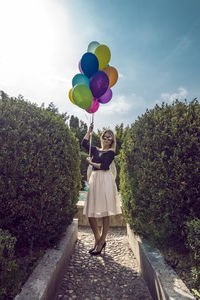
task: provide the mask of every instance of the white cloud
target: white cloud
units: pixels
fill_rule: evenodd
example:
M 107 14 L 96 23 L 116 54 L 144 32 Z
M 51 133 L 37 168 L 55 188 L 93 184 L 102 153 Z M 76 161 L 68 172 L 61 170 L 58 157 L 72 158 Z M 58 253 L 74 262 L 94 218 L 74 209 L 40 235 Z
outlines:
M 178 99 L 181 100 L 185 99 L 188 94 L 187 90 L 185 88 L 181 87 L 179 89 L 178 87 L 178 92 L 172 93 L 173 94 L 167 93 L 161 93 L 161 97 L 162 101 L 166 102 L 170 102 L 171 104 L 174 100 Z
M 101 104 L 99 110 L 101 111 L 102 115 L 105 115 L 124 114 L 128 112 L 132 108 L 132 104 L 128 101 L 126 100 L 125 96 L 116 96 L 118 97 L 113 97 L 113 99 L 111 99 L 111 101 L 106 104 Z
M 106 114 L 107 115 L 123 115 L 131 112 L 131 110 L 137 111 L 138 110 L 145 108 L 147 104 L 146 103 L 143 97 L 138 95 L 134 93 L 133 93 L 128 97 L 123 96 L 125 95 L 120 95 L 112 98 L 112 100 L 106 104 L 101 104 L 99 110 L 102 114 L 102 116 Z

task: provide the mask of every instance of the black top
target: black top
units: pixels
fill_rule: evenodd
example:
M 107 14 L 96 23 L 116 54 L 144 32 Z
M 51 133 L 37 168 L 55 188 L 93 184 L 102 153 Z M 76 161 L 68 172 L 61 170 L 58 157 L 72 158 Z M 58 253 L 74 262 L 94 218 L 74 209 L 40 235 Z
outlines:
M 96 147 L 92 146 L 91 145 L 92 162 L 96 163 L 100 163 L 100 169 L 98 169 L 94 167 L 91 169 L 96 170 L 109 170 L 109 167 L 113 160 L 116 154 L 114 151 L 110 150 L 98 150 Z M 89 141 L 85 139 L 83 139 L 82 144 L 82 146 L 88 150 L 89 150 Z

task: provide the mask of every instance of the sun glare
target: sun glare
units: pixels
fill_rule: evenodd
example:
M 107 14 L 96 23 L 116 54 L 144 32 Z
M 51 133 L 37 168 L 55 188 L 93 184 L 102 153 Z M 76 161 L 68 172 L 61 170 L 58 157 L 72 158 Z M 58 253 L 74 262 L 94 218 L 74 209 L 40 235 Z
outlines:
M 20 68 L 21 69 L 28 69 L 31 65 L 31 68 L 40 68 L 43 63 L 48 61 L 51 57 L 56 41 L 55 27 L 47 11 L 46 11 L 42 1 L 27 1 L 23 0 L 13 1 L 4 1 L 4 6 L 3 8 L 4 12 L 3 19 L 0 20 L 0 24 L 2 40 L 4 45 L 3 60 L 5 67 L 9 67 L 10 71 Z
M 21 91 L 26 91 L 29 98 L 29 89 L 31 97 L 31 89 L 40 90 L 43 98 L 47 89 L 51 90 L 53 84 L 55 84 L 55 78 L 61 78 L 60 71 L 63 67 L 61 62 L 65 54 L 66 60 L 70 58 L 67 51 L 65 51 L 66 44 L 70 39 L 67 12 L 63 8 L 56 0 L 0 0 L 0 12 L 1 10 L 0 27 L 1 44 L 0 51 L 0 89 L 5 89 L 5 92 L 13 91 L 17 93 Z

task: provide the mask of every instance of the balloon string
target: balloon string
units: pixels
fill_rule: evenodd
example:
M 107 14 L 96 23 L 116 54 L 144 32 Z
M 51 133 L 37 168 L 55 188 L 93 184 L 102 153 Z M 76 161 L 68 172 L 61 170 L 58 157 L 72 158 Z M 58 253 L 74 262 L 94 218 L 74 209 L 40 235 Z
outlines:
M 92 131 L 90 134 L 89 150 L 89 157 L 91 157 L 91 152 L 92 138 Z M 94 123 L 94 113 L 92 113 L 92 121 L 90 117 L 90 123 Z

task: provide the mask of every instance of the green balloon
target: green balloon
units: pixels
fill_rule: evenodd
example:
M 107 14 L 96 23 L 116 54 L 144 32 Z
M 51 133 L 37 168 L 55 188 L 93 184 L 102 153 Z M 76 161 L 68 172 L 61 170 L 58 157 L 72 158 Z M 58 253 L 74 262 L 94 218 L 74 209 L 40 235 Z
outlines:
M 89 87 L 85 85 L 81 84 L 77 84 L 79 85 L 74 86 L 72 93 L 72 97 L 76 105 L 84 109 L 90 109 L 91 105 L 92 105 L 93 97 L 92 93 Z

